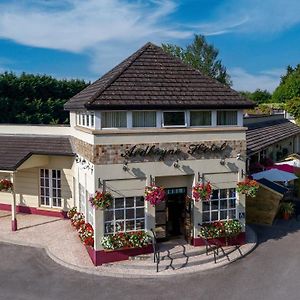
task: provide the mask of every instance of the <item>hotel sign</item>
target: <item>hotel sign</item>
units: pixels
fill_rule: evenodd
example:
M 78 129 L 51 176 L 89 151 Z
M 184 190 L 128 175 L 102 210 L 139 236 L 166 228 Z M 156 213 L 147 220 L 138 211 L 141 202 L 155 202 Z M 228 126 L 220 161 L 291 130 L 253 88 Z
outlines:
M 121 156 L 128 159 L 133 158 L 142 157 L 140 158 L 152 157 L 156 157 L 160 160 L 165 160 L 169 156 L 175 156 L 179 157 L 185 154 L 194 155 L 200 155 L 204 153 L 220 153 L 226 150 L 229 145 L 225 142 L 219 146 L 215 144 L 207 145 L 204 143 L 197 144 L 193 144 L 189 145 L 188 150 L 184 151 L 178 148 L 168 149 L 160 148 L 154 145 L 150 146 L 143 147 L 139 147 L 136 145 L 132 146 L 130 149 L 126 149 L 124 153 L 121 154 Z

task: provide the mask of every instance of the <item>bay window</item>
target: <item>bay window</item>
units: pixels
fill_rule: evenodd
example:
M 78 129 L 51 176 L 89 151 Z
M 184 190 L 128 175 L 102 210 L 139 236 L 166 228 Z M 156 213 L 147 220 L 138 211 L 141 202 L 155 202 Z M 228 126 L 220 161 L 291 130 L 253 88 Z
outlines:
M 122 112 L 118 111 L 114 112 L 102 112 L 101 117 L 101 127 L 104 128 L 126 128 L 127 126 L 127 112 L 123 111 Z
M 166 127 L 184 127 L 187 125 L 186 122 L 186 116 L 184 111 L 169 111 L 167 112 L 163 112 L 163 126 Z
M 105 211 L 105 234 L 113 234 L 117 232 L 127 232 L 145 229 L 145 209 L 144 198 L 140 196 L 136 197 L 130 197 L 114 198 L 112 205 L 107 209 Z
M 40 202 L 41 206 L 54 207 L 62 207 L 61 190 L 61 171 L 59 170 L 44 169 L 40 169 Z
M 190 126 L 210 126 L 211 124 L 211 111 L 190 111 Z
M 230 188 L 228 189 L 221 189 L 213 190 L 212 196 L 210 200 L 201 202 L 203 203 L 202 208 L 203 216 L 202 223 L 208 223 L 216 221 L 221 221 L 233 219 L 236 219 L 237 216 L 236 211 L 236 188 Z
M 217 111 L 217 125 L 237 125 L 238 123 L 237 114 L 238 116 L 237 111 Z
M 156 127 L 156 112 L 154 111 L 133 111 L 132 116 L 132 126 L 135 127 Z

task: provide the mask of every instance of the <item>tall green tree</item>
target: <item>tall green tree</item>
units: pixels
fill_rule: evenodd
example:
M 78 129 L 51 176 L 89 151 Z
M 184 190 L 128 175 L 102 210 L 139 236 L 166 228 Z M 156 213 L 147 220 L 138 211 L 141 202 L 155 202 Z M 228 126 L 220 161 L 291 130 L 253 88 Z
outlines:
M 252 100 L 258 104 L 266 103 L 270 102 L 271 98 L 272 98 L 272 94 L 266 90 L 265 90 L 258 89 L 253 92 L 244 91 L 239 93 L 243 94 L 242 95 L 251 100 Z
M 285 102 L 296 97 L 300 97 L 300 64 L 299 64 L 294 68 L 288 65 L 287 69 L 286 74 L 281 77 L 281 81 L 279 85 L 275 90 L 273 93 L 272 97 L 272 101 L 275 102 Z
M 68 122 L 68 112 L 64 111 L 63 106 L 66 101 L 87 86 L 87 83 L 82 80 L 75 79 L 67 80 L 59 80 L 47 75 L 36 75 L 23 73 L 19 75 L 17 75 L 11 72 L 5 72 L 0 74 L 0 123 L 17 123 L 40 124 L 62 124 Z
M 300 97 L 294 97 L 286 102 L 285 108 L 295 119 L 298 125 L 300 122 Z
M 229 86 L 232 84 L 229 76 L 225 67 L 220 59 L 218 59 L 219 51 L 212 44 L 208 44 L 204 36 L 200 35 L 195 35 L 192 43 L 183 48 L 179 46 L 171 44 L 161 44 L 164 51 L 180 59 L 184 62 L 199 70 L 204 74 L 216 79 L 220 82 Z

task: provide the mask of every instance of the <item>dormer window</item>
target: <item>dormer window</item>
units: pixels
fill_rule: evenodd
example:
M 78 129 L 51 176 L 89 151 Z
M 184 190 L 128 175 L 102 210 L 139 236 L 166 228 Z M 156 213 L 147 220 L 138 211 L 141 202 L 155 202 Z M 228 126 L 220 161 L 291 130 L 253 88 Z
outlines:
M 101 127 L 104 128 L 126 128 L 127 126 L 127 112 L 125 111 L 114 111 L 112 112 L 102 112 L 101 117 Z
M 163 126 L 166 127 L 185 127 L 187 126 L 186 121 L 186 115 L 184 111 L 169 111 L 167 112 L 163 112 Z
M 237 111 L 217 111 L 217 125 L 238 125 L 237 114 L 238 116 Z
M 211 111 L 190 111 L 190 126 L 211 126 Z
M 133 111 L 132 116 L 132 127 L 140 128 L 145 127 L 156 127 L 156 112 L 154 111 Z

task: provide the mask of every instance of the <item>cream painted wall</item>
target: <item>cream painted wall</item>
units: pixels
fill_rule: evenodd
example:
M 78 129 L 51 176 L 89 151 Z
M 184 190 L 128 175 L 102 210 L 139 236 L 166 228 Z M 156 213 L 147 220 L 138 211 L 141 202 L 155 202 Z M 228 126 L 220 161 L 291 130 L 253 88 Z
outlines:
M 58 169 L 62 171 L 61 176 L 62 199 L 63 205 L 62 209 L 67 210 L 71 207 L 73 207 L 73 174 L 72 169 L 73 161 L 73 157 L 53 156 L 48 156 L 48 162 L 44 164 L 38 168 L 31 168 L 19 170 L 15 171 L 15 178 L 14 189 L 15 187 L 17 205 L 23 205 L 36 208 L 40 207 L 39 202 L 39 174 L 40 168 L 53 169 Z M 12 197 L 10 193 L 0 192 L 0 203 L 11 204 Z M 8 173 L 0 173 L 1 178 L 9 178 Z

